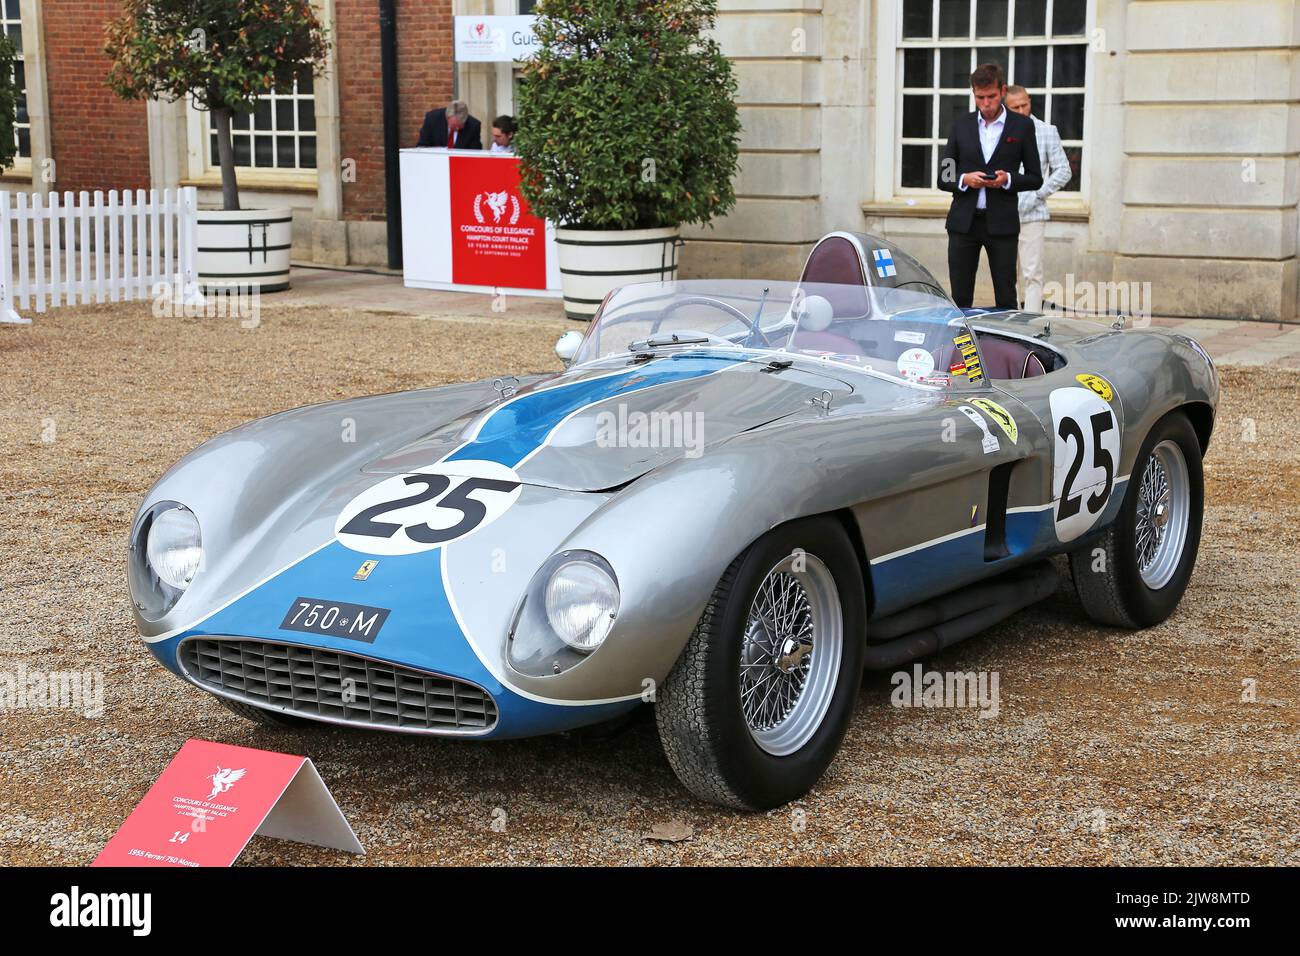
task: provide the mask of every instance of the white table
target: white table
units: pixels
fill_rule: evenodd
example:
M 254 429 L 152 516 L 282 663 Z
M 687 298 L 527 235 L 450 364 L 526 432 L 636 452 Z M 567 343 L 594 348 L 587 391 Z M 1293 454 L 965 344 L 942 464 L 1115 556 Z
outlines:
M 482 151 L 435 148 L 407 148 L 400 151 L 404 285 L 411 287 L 473 292 L 559 297 L 561 290 L 554 225 L 532 216 L 518 188 L 518 158 Z

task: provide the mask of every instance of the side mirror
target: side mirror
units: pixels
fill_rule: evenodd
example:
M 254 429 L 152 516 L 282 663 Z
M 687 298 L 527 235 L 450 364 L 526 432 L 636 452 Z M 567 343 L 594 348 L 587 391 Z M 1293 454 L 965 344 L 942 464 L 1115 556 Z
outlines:
M 834 308 L 831 302 L 821 295 L 807 295 L 800 303 L 801 307 L 797 315 L 800 330 L 813 332 L 822 331 L 829 327 L 834 318 Z
M 579 350 L 584 338 L 583 334 L 575 330 L 571 330 L 562 334 L 554 347 L 555 353 L 563 362 L 566 366 L 571 363 Z

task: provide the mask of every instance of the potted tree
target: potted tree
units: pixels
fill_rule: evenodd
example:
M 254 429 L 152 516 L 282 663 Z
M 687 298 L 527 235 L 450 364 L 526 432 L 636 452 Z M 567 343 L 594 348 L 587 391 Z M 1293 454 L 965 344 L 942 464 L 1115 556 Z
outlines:
M 513 144 L 521 165 L 521 190 L 535 213 L 555 223 L 566 315 L 591 319 L 608 290 L 630 282 L 675 278 L 680 226 L 706 223 L 734 206 L 733 178 L 737 169 L 740 123 L 734 100 L 736 85 L 729 63 L 708 31 L 716 18 L 716 0 L 541 0 L 536 9 L 536 56 L 527 64 L 517 99 L 517 131 Z
M 243 210 L 240 206 L 231 129 L 234 114 L 252 114 L 260 95 L 289 87 L 301 73 L 318 71 L 326 60 L 328 41 L 310 0 L 124 0 L 123 14 L 108 25 L 105 51 L 113 62 L 107 79 L 112 89 L 125 99 L 190 98 L 199 109 L 210 111 L 221 173 L 223 209 L 202 211 L 198 221 L 198 273 L 203 286 L 233 286 L 271 291 L 288 287 L 292 215 L 290 208 Z
M 18 154 L 18 146 L 15 130 L 17 111 L 21 90 L 16 81 L 14 69 L 16 57 L 15 46 L 8 36 L 0 35 L 0 173 L 11 167 Z M 0 307 L 0 323 L 29 324 L 31 320 L 23 318 L 13 309 Z

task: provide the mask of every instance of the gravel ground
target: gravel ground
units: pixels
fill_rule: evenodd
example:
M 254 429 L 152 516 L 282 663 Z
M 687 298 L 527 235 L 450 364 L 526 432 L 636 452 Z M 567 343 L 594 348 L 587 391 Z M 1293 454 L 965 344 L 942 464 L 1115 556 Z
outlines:
M 134 510 L 151 482 L 181 453 L 241 421 L 309 402 L 558 366 L 549 348 L 566 321 L 484 313 L 433 319 L 394 314 L 265 306 L 257 329 L 226 319 L 155 319 L 146 306 L 124 304 L 50 312 L 28 329 L 0 328 L 0 490 L 5 500 L 0 559 L 0 670 L 101 670 L 105 713 L 93 719 L 65 710 L 0 712 L 0 863 L 85 865 L 97 853 L 187 737 L 311 755 L 369 852 L 364 858 L 256 837 L 242 861 L 255 864 L 601 863 L 1300 864 L 1298 550 L 1287 540 L 1300 523 L 1300 372 L 1225 369 L 1219 426 L 1206 467 L 1209 506 L 1198 568 L 1179 612 L 1164 625 L 1135 634 L 1084 625 L 1068 587 L 1036 608 L 927 662 L 932 669 L 998 671 L 1002 703 L 997 718 L 980 720 L 977 710 L 894 709 L 888 675 L 868 676 L 844 749 L 818 787 L 795 807 L 746 816 L 696 803 L 675 781 L 644 711 L 617 734 L 493 743 L 420 739 L 343 730 L 278 731 L 245 723 L 153 662 L 134 632 L 123 574 L 123 547 Z

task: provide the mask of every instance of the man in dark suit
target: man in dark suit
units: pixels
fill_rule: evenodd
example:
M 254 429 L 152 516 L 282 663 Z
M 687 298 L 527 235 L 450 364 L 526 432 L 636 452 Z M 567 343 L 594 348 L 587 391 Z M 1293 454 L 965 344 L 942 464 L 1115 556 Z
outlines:
M 452 101 L 447 107 L 433 110 L 426 114 L 420 132 L 417 146 L 481 150 L 481 122 L 469 114 L 467 104 L 462 101 Z
M 938 187 L 954 194 L 947 217 L 949 277 L 953 300 L 961 308 L 971 308 L 981 247 L 987 254 L 998 309 L 1017 309 L 1016 276 L 1019 217 L 1016 193 L 1041 188 L 1042 176 L 1033 120 L 1004 108 L 1005 82 L 1001 67 L 993 63 L 980 65 L 969 78 L 978 110 L 956 119 L 950 128 L 940 167 Z

